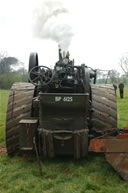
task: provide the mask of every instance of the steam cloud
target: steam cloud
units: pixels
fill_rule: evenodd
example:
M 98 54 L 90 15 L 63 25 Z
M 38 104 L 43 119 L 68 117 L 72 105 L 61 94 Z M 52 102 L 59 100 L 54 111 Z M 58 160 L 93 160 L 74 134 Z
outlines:
M 62 0 L 42 0 L 35 11 L 34 10 L 33 28 L 34 36 L 38 38 L 51 39 L 55 41 L 60 45 L 63 50 L 67 50 L 71 42 L 73 35 L 71 22 L 70 18 L 70 14 L 68 10 L 68 9 L 65 8 L 63 3 Z

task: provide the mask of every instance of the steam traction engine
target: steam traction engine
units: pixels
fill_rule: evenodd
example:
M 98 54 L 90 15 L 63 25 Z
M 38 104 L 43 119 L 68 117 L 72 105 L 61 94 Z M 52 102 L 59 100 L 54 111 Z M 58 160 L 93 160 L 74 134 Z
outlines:
M 71 155 L 78 159 L 82 157 L 87 157 L 88 151 L 99 152 L 104 152 L 108 161 L 119 173 L 125 180 L 128 180 L 126 167 L 121 167 L 127 165 L 128 153 L 127 147 L 128 143 L 128 131 L 127 127 L 121 130 L 117 128 L 117 109 L 114 88 L 110 85 L 96 85 L 96 71 L 88 67 L 83 64 L 79 66 L 74 64 L 74 61 L 69 59 L 69 53 L 67 52 L 66 56 L 62 57 L 61 51 L 59 48 L 59 60 L 55 65 L 53 70 L 46 66 L 38 66 L 38 57 L 37 53 L 31 53 L 29 61 L 29 83 L 16 83 L 12 86 L 9 98 L 8 104 L 6 124 L 6 143 L 8 155 L 13 155 L 20 151 L 31 152 L 36 152 L 37 157 L 40 165 L 39 156 L 48 157 L 52 158 L 58 155 Z
M 32 107 L 33 107 L 32 113 L 32 117 L 36 117 L 39 123 L 35 130 L 37 133 L 37 143 L 39 147 L 40 153 L 44 156 L 53 157 L 56 155 L 72 155 L 76 158 L 85 157 L 88 152 L 88 134 L 91 130 L 92 124 L 92 114 L 91 116 L 93 110 L 92 105 L 92 97 L 90 85 L 90 79 L 93 78 L 95 83 L 96 77 L 96 73 L 88 68 L 83 64 L 80 66 L 75 66 L 73 61 L 69 60 L 69 53 L 67 52 L 66 56 L 62 57 L 60 48 L 59 51 L 59 61 L 55 65 L 53 70 L 45 66 L 40 66 L 36 65 L 29 68 L 29 80 L 35 87 L 35 95 L 33 99 Z

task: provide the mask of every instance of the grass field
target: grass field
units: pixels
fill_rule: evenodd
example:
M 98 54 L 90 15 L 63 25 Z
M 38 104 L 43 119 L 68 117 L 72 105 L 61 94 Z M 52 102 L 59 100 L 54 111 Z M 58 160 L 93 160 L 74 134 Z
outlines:
M 8 90 L 0 90 L 0 144 L 5 144 L 5 124 L 6 110 L 8 98 L 9 92 Z
M 124 91 L 124 98 L 122 99 L 121 100 L 119 96 L 119 92 L 117 89 L 117 102 L 118 116 L 118 127 L 123 127 L 127 125 L 128 125 L 128 87 L 126 87 Z
M 83 159 L 84 160 L 75 161 L 71 158 L 59 159 L 59 158 L 51 160 L 47 159 L 43 160 L 42 161 L 43 176 L 40 176 L 37 162 L 35 157 L 30 157 L 26 155 L 20 157 L 16 157 L 10 158 L 6 155 L 0 155 L 0 193 L 128 193 L 128 183 L 124 182 L 119 176 L 111 167 L 106 161 L 103 154 L 94 154 L 89 154 L 89 155 L 87 160 Z M 9 91 L 0 90 L 0 145 L 5 145 L 5 136 L 4 132 L 5 128 L 5 117 L 7 101 Z M 120 99 L 117 93 L 118 115 L 119 120 L 118 125 L 119 127 L 123 127 L 128 124 L 128 89 L 125 89 L 125 95 L 124 99 Z

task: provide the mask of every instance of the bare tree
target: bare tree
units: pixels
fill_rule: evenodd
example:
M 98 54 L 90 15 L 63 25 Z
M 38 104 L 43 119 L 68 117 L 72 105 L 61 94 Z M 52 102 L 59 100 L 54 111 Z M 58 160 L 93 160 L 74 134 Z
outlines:
M 111 83 L 115 82 L 116 84 L 119 80 L 120 73 L 116 70 L 113 69 L 112 71 L 111 69 L 110 76 Z
M 0 54 L 0 62 L 3 58 L 7 58 L 8 56 L 8 55 L 7 51 L 1 51 Z
M 122 57 L 120 60 L 119 64 L 126 76 L 128 76 L 128 54 L 123 56 Z

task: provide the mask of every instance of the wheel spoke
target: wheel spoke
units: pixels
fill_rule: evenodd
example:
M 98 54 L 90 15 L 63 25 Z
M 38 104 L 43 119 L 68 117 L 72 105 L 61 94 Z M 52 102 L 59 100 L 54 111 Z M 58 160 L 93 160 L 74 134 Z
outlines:
M 31 74 L 38 75 L 39 75 L 39 72 L 31 72 Z
M 39 78 L 39 76 L 38 76 L 32 80 L 33 82 Z

